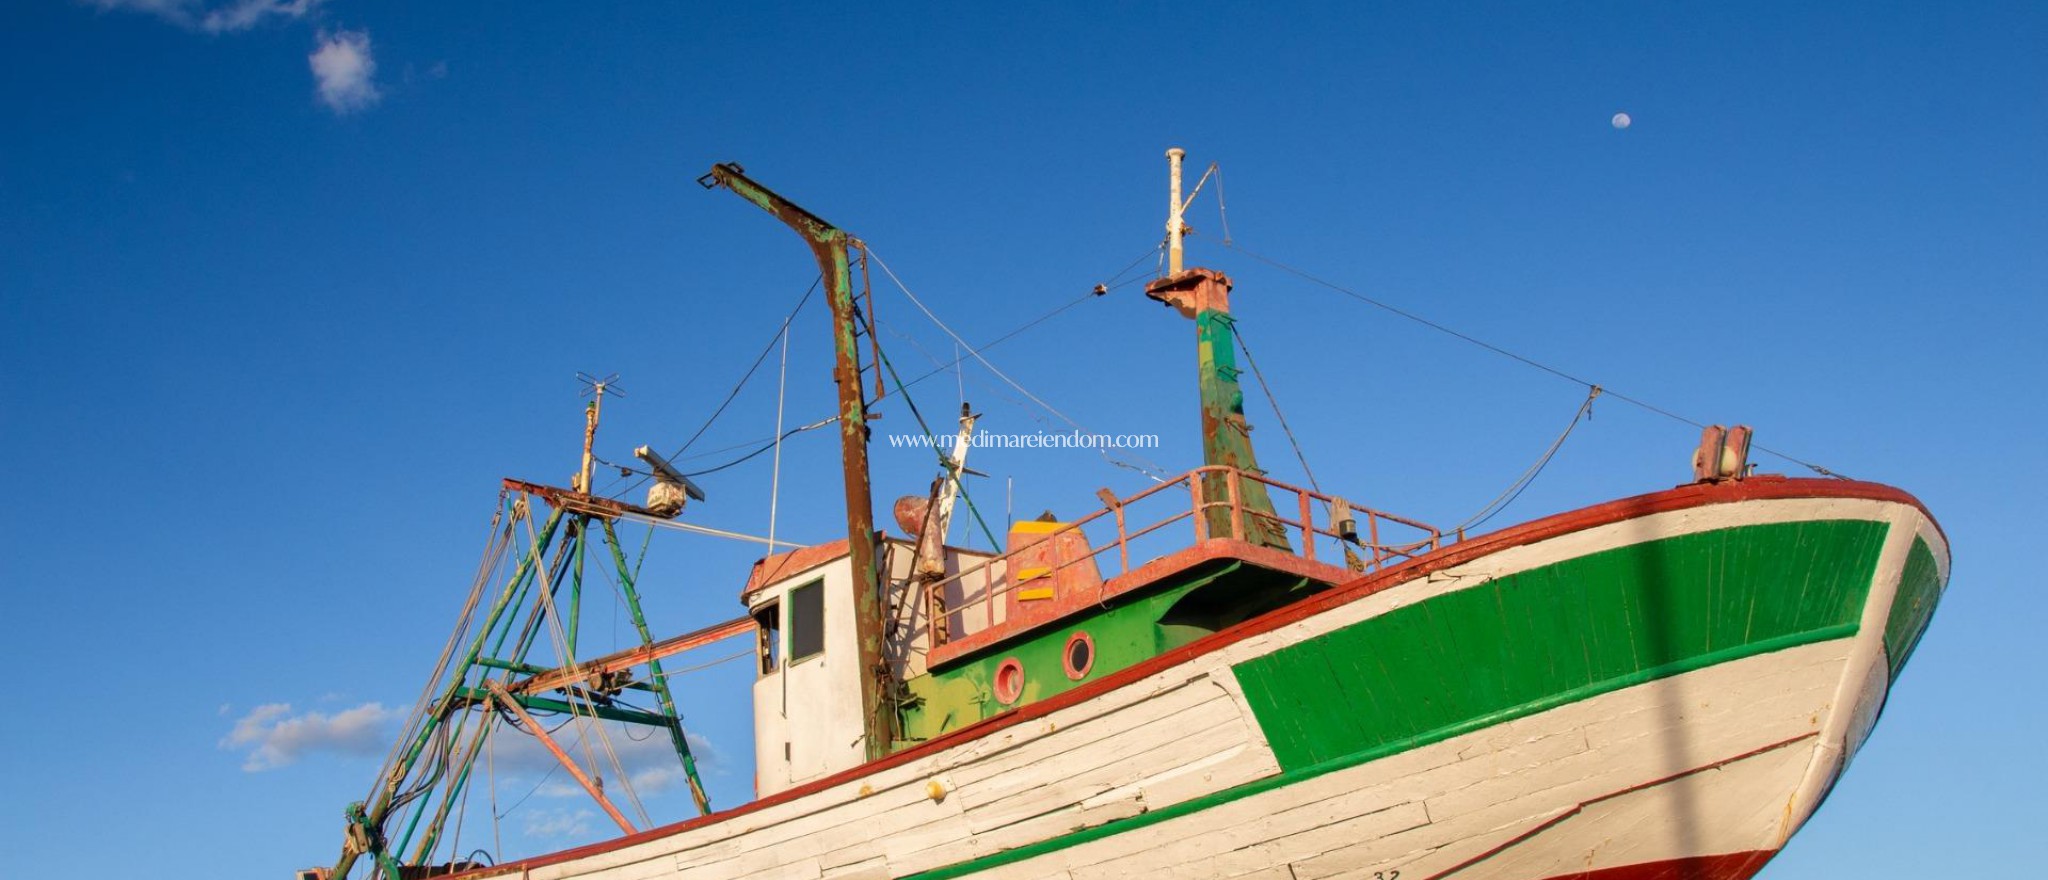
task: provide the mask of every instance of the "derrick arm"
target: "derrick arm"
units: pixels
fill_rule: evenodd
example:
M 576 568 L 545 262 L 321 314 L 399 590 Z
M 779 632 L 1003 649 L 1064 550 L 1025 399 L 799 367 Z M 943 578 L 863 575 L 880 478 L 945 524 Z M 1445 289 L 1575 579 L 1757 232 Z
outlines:
M 861 386 L 855 312 L 847 251 L 851 239 L 845 232 L 745 176 L 739 165 L 720 163 L 698 182 L 708 187 L 723 186 L 784 222 L 804 240 L 816 259 L 830 305 L 835 353 L 834 379 L 837 389 L 849 553 L 853 576 L 853 606 L 856 625 L 857 661 L 863 671 L 861 692 L 866 759 L 877 760 L 890 752 L 896 734 L 896 714 L 889 700 L 891 674 L 884 657 L 884 608 L 876 561 L 868 448 L 867 412 Z

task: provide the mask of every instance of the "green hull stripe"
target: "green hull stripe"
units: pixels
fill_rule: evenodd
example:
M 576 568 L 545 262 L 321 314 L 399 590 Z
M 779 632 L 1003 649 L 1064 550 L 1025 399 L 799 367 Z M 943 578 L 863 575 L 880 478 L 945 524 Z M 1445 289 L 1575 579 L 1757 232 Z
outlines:
M 1300 768 L 1501 718 L 1643 678 L 1648 671 L 1682 668 L 1697 658 L 1831 632 L 1860 620 L 1888 524 L 1866 520 L 1829 520 L 1741 526 L 1644 542 L 1560 561 L 1402 607 L 1235 666 L 1247 698 L 1283 769 Z
M 912 876 L 917 880 L 959 877 L 1169 820 L 1611 692 L 1735 660 L 1855 635 L 1888 526 L 1880 521 L 1840 520 L 1747 526 L 1657 540 L 1565 560 L 1407 606 L 1233 667 L 1284 771 L 1280 774 L 1149 812 Z
M 1589 698 L 1724 663 L 1804 645 L 1853 637 L 1859 628 L 1853 623 L 1779 637 L 1717 651 L 1551 696 L 1407 739 L 1282 773 L 1133 816 L 971 860 L 912 875 L 902 880 L 942 880 L 959 877 L 1156 824 L 1366 763 Z
M 1916 647 L 1929 622 L 1941 595 L 1942 585 L 1935 557 L 1925 539 L 1916 539 L 1902 573 L 1900 584 L 1893 600 L 1885 631 L 1885 643 L 1890 676 L 1894 681 Z

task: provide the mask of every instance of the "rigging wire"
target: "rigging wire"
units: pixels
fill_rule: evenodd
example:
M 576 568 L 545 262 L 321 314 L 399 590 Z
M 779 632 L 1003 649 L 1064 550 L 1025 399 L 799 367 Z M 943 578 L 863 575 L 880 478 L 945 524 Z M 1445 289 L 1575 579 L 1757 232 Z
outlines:
M 679 457 L 690 448 L 723 413 L 766 359 L 775 349 L 778 342 L 786 337 L 789 326 L 819 288 L 822 282 L 822 275 L 816 277 L 795 306 L 780 324 L 776 333 L 720 404 L 706 420 L 677 451 L 673 457 Z
M 778 326 L 777 330 L 746 371 L 734 385 L 713 412 L 669 459 L 680 460 L 729 407 L 786 333 L 789 327 L 821 285 L 823 275 L 818 275 Z M 634 490 L 644 483 L 652 474 L 636 469 L 605 462 L 604 463 L 621 471 L 621 477 L 606 487 L 606 494 L 615 497 Z M 642 478 L 621 489 L 612 490 L 629 473 L 638 474 Z
M 769 506 L 768 543 L 770 554 L 774 549 L 778 522 L 782 448 L 782 435 L 784 420 L 787 386 L 787 365 L 789 349 L 790 327 L 786 324 L 780 335 L 781 352 L 777 391 L 775 418 L 775 432 L 777 439 L 774 444 L 774 449 Z
M 1650 412 L 1696 428 L 1707 428 L 1705 424 L 1643 400 L 1609 389 L 1560 369 L 1485 341 L 1391 304 L 1337 284 L 1295 267 L 1246 249 L 1240 245 L 1225 241 L 1226 247 L 1269 266 L 1455 338 L 1592 390 L 1598 390 L 1602 393 Z M 1755 449 L 1804 467 L 1822 476 L 1843 479 L 1849 478 L 1825 467 L 1757 444 Z
M 653 824 L 619 759 L 602 720 L 597 717 L 595 705 L 587 706 L 588 717 L 578 710 L 578 701 L 573 697 L 581 691 L 564 692 L 571 716 L 579 723 L 579 740 L 587 760 L 594 769 L 598 765 L 597 756 L 590 742 L 593 729 L 634 809 L 646 828 Z M 581 676 L 581 663 L 568 648 L 569 641 L 555 608 L 556 594 L 552 579 L 543 571 L 538 572 L 542 603 L 535 609 L 547 620 L 549 637 L 555 649 L 559 665 Z M 566 544 L 557 552 L 566 571 L 566 561 L 570 558 Z M 528 523 L 529 541 L 536 540 Z
M 516 809 L 538 792 L 561 766 L 558 761 L 549 765 L 548 769 L 528 792 L 501 813 L 496 814 L 494 821 L 510 816 Z
M 1301 444 L 1289 425 L 1277 399 L 1264 377 L 1243 335 L 1242 324 L 1234 325 L 1233 335 L 1244 354 L 1247 363 L 1273 411 L 1313 491 L 1321 493 L 1321 487 L 1309 464 Z M 1354 570 L 1362 570 L 1363 563 L 1348 542 L 1340 542 L 1347 564 Z M 1314 541 L 1316 537 L 1309 535 L 1307 540 Z M 1221 188 L 1221 182 L 1219 177 L 1219 199 Z
M 1093 295 L 1100 295 L 1116 289 L 1121 286 L 1120 280 L 1126 274 L 1147 260 L 1154 257 L 1166 247 L 1163 239 L 1159 244 L 1141 254 L 1107 280 L 1098 285 L 1097 292 Z M 1144 280 L 1141 276 L 1133 280 Z
M 405 733 L 395 741 L 364 803 L 373 803 L 376 794 L 397 769 L 404 743 L 417 739 L 419 726 L 424 722 L 435 691 L 447 669 L 455 648 L 469 628 L 486 586 L 494 581 L 514 535 L 514 523 L 505 521 L 507 495 L 502 489 L 487 532 L 487 546 L 472 583 L 471 591 L 458 615 L 457 623 L 401 729 Z M 525 513 L 522 505 L 512 509 L 514 522 Z M 387 807 L 386 816 L 395 811 Z
M 914 419 L 929 440 L 942 468 L 950 472 L 952 468 L 952 462 L 942 451 L 936 436 L 915 405 L 914 400 L 910 397 L 893 365 L 877 345 L 875 349 L 881 366 L 897 387 Z M 992 547 L 999 546 L 992 532 L 979 513 L 965 487 L 964 475 L 956 473 L 951 476 L 959 485 L 960 498 L 967 501 L 970 512 L 990 541 Z M 867 315 L 856 308 L 854 312 L 873 340 L 874 328 Z M 880 257 L 875 257 L 877 264 L 881 266 Z
M 745 462 L 773 448 L 782 441 L 796 434 L 820 428 L 838 421 L 839 417 L 835 415 L 822 420 L 788 430 L 738 458 L 710 468 L 684 473 L 685 476 L 696 477 L 718 472 Z
M 1079 431 L 1085 433 L 1093 433 L 1065 414 L 1028 390 L 994 365 L 976 349 L 941 320 L 916 297 L 878 254 L 870 249 L 869 253 L 875 263 L 920 311 L 946 334 L 966 348 L 969 354 L 1003 381 L 1035 403 Z M 1098 445 L 1097 450 L 1110 464 L 1143 473 L 1159 482 L 1165 482 L 1165 474 L 1155 465 L 1138 465 L 1122 461 L 1108 454 L 1107 450 Z
M 755 447 L 752 451 L 739 459 L 704 470 L 685 474 L 695 476 L 716 472 L 738 464 L 769 450 L 778 439 L 785 440 L 794 434 L 819 428 L 837 421 L 837 415 L 783 433 L 782 437 L 753 440 L 689 455 L 678 453 L 674 460 L 705 458 L 722 453 Z M 980 351 L 987 351 L 1085 302 L 1096 298 L 1097 294 L 1092 292 L 1084 294 L 1026 322 L 980 346 Z M 967 360 L 969 356 L 962 356 L 949 363 L 936 366 L 931 370 L 901 383 L 903 388 L 911 387 L 953 368 Z M 612 464 L 623 471 L 630 471 L 643 477 L 652 476 L 646 472 Z M 614 497 L 641 485 L 637 483 L 610 494 Z M 973 346 L 962 345 L 970 351 L 974 350 Z M 886 394 L 869 403 L 886 398 Z
M 1234 326 L 1234 336 L 1241 351 L 1245 354 L 1246 360 L 1260 388 L 1265 395 L 1285 435 L 1313 490 L 1320 493 L 1321 488 L 1306 458 L 1301 445 L 1283 413 L 1275 396 L 1263 376 L 1250 349 L 1239 324 Z
M 497 806 L 497 784 L 495 774 L 495 738 L 490 738 L 486 744 L 487 775 L 489 790 L 489 799 L 488 806 L 491 817 L 493 852 L 503 852 L 500 825 L 501 816 Z
M 1565 441 L 1580 422 L 1591 417 L 1594 401 L 1604 393 L 1600 386 L 1594 384 L 1564 430 L 1549 446 L 1536 462 L 1505 490 L 1471 517 L 1453 528 L 1454 532 L 1460 533 L 1483 524 L 1512 504 L 1543 470 L 1561 448 Z

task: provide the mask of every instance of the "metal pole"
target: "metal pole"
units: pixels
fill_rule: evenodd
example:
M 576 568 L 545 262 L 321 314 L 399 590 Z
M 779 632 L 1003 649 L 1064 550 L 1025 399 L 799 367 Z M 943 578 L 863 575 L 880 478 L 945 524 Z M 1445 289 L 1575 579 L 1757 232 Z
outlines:
M 1170 168 L 1170 196 L 1169 215 L 1166 226 L 1168 245 L 1168 277 L 1180 274 L 1183 270 L 1183 242 L 1182 161 L 1186 150 L 1176 147 L 1166 150 Z
M 635 829 L 599 788 L 518 701 L 510 696 L 499 682 L 489 681 L 487 685 L 499 704 L 516 715 L 527 728 L 574 778 L 597 802 L 612 820 L 627 834 L 635 833 Z
M 877 569 L 868 455 L 868 430 L 858 357 L 846 233 L 745 176 L 738 166 L 720 163 L 706 177 L 707 185 L 722 185 L 778 218 L 801 236 L 812 250 L 825 283 L 833 323 L 835 360 L 834 379 L 838 392 L 843 472 L 857 648 L 856 662 L 861 672 L 865 754 L 869 761 L 889 755 L 895 739 L 895 711 L 889 698 L 891 673 L 884 658 L 884 607 Z
M 680 724 L 680 716 L 659 657 L 649 656 L 647 660 L 650 685 L 653 689 L 673 746 L 681 762 L 690 794 L 701 815 L 711 813 L 707 794 L 700 780 L 694 757 L 687 744 L 687 738 Z M 652 653 L 654 642 L 640 602 L 633 573 L 628 567 L 612 523 L 607 519 L 603 523 L 605 539 L 617 569 L 621 588 L 634 626 L 644 649 Z

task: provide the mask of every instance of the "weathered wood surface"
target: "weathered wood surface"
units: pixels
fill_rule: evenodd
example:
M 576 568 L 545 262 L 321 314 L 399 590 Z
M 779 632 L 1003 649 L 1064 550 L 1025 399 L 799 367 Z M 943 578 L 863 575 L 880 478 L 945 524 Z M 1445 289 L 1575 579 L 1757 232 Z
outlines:
M 1884 694 L 1866 684 L 1872 626 L 1855 636 L 1758 655 L 1631 687 L 1030 858 L 991 863 L 974 876 L 1079 880 L 1125 876 L 1363 878 L 1398 870 L 1403 879 L 1536 877 L 1706 853 L 1775 849 L 1804 819 L 1812 797 L 1839 768 L 1844 713 Z M 1868 501 L 1809 500 L 1727 505 L 1652 515 L 1493 554 L 1220 648 L 1078 704 L 967 740 L 929 756 L 679 833 L 526 871 L 531 878 L 881 878 L 947 867 L 1218 792 L 1281 772 L 1230 672 L 1233 664 L 1409 604 L 1561 558 L 1652 536 L 1708 530 L 1735 521 L 1786 521 L 1818 515 L 1870 517 L 1876 504 L 1914 535 L 1939 535 L 1914 509 Z M 1890 584 L 1871 591 L 1871 605 L 1888 604 Z M 1897 577 L 1889 557 L 1878 577 Z

